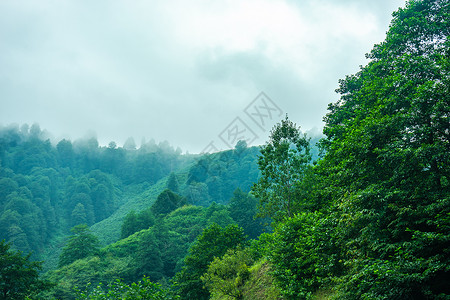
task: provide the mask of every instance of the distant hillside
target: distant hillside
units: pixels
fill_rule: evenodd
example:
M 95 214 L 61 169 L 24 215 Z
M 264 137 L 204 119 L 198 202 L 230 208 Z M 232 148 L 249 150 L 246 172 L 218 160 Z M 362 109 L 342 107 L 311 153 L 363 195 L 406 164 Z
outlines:
M 96 139 L 70 141 L 61 139 L 56 145 L 52 145 L 38 124 L 32 126 L 24 125 L 20 127 L 16 125 L 0 128 L 0 238 L 11 243 L 13 248 L 27 253 L 32 252 L 35 258 L 42 259 L 49 246 L 60 248 L 59 239 L 69 233 L 69 229 L 75 225 L 85 223 L 91 226 L 121 212 L 124 204 L 133 209 L 139 209 L 151 204 L 153 194 L 157 194 L 158 182 L 170 174 L 194 162 L 194 156 L 181 155 L 181 151 L 174 150 L 168 143 L 146 143 L 138 149 L 128 142 L 127 148 L 119 148 L 112 142 L 106 147 L 100 147 Z M 148 200 L 148 204 L 143 203 Z

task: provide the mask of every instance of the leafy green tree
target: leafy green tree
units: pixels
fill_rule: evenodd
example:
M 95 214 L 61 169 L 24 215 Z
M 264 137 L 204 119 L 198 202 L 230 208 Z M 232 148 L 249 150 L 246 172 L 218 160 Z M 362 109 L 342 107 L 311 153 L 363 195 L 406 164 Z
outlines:
M 162 215 L 166 215 L 177 208 L 178 208 L 182 206 L 187 203 L 186 202 L 184 198 L 168 189 L 166 189 L 159 195 L 158 196 L 154 204 L 152 205 L 151 210 L 155 216 Z
M 51 287 L 49 283 L 39 279 L 39 271 L 42 267 L 42 262 L 34 262 L 30 261 L 30 254 L 24 257 L 21 252 L 15 252 L 10 250 L 10 245 L 1 240 L 0 245 L 0 297 L 3 299 L 28 299 L 34 296 L 40 292 Z
M 268 245 L 268 254 L 269 260 L 272 264 L 273 274 L 286 299 L 310 299 L 313 293 L 319 289 L 328 287 L 331 283 L 333 278 L 342 274 L 344 268 L 342 262 L 342 258 L 336 236 L 330 229 L 334 221 L 333 218 L 328 218 L 317 212 L 303 212 L 286 219 L 278 224 L 270 238 L 270 242 Z
M 247 149 L 247 142 L 244 140 L 240 140 L 236 143 L 235 148 L 235 152 L 240 155 L 241 154 Z
M 75 156 L 72 143 L 68 140 L 63 139 L 59 142 L 58 143 L 56 147 L 57 148 L 58 158 L 60 163 L 62 167 L 73 167 Z
M 20 215 L 23 215 L 31 213 L 33 209 L 31 201 L 29 199 L 22 197 L 20 197 L 17 193 L 13 193 L 7 197 L 7 202 L 4 209 L 8 210 L 8 209 L 17 211 Z
M 74 208 L 70 211 L 70 215 L 71 217 L 73 211 L 76 207 L 78 204 L 82 204 L 85 210 L 87 223 L 88 224 L 92 225 L 94 222 L 94 212 L 93 207 L 92 200 L 89 194 L 83 193 L 75 193 L 70 199 L 70 206 Z
M 254 182 L 258 179 L 259 173 L 256 162 L 259 151 L 258 147 L 254 147 L 246 148 L 244 140 L 242 143 L 238 143 L 238 148 L 231 150 L 201 156 L 194 165 L 190 168 L 187 180 L 187 186 L 185 190 L 185 194 L 191 204 L 206 206 L 214 202 L 221 204 L 226 204 L 232 196 L 234 190 L 238 187 L 245 191 L 249 191 Z
M 243 228 L 245 233 L 252 239 L 256 238 L 264 231 L 264 227 L 261 223 L 262 219 L 254 219 L 257 214 L 257 210 L 258 200 L 254 196 L 249 193 L 245 193 L 240 189 L 238 188 L 234 191 L 233 196 L 230 200 L 229 205 L 229 209 L 231 217 L 236 221 L 239 226 Z
M 101 182 L 91 189 L 91 195 L 95 216 L 95 222 L 99 222 L 109 216 L 110 216 L 113 210 L 113 203 L 112 196 L 110 191 L 106 185 Z
M 190 205 L 188 206 L 184 206 L 180 208 L 169 214 L 165 220 L 166 225 L 173 231 L 180 234 L 184 243 L 188 245 L 192 244 L 196 239 L 202 232 L 205 226 L 205 209 L 202 207 Z
M 150 230 L 146 232 L 140 241 L 137 252 L 134 256 L 134 264 L 136 272 L 134 278 L 138 277 L 147 276 L 153 281 L 159 281 L 163 276 L 163 270 L 164 266 L 162 258 L 162 254 L 159 247 L 158 242 L 159 242 L 156 238 L 154 232 Z
M 148 277 L 144 277 L 143 279 L 135 283 L 127 284 L 119 279 L 109 284 L 105 287 L 100 285 L 92 289 L 92 288 L 88 286 L 86 291 L 77 291 L 77 299 L 82 300 L 155 300 L 169 300 L 178 299 L 179 297 L 171 295 L 169 291 L 165 289 L 159 284 L 151 282 Z
M 6 201 L 6 196 L 15 191 L 18 189 L 18 185 L 17 182 L 9 178 L 1 178 L 0 181 L 0 199 L 1 203 L 5 203 Z
M 193 205 L 197 205 L 208 206 L 208 204 L 212 202 L 211 201 L 208 191 L 208 187 L 205 183 L 193 181 L 187 185 L 186 192 L 185 192 L 189 203 Z
M 269 140 L 261 149 L 261 154 L 258 158 L 258 163 L 261 175 L 257 183 L 252 186 L 252 193 L 260 200 L 260 216 L 265 217 L 271 217 L 274 221 L 279 221 L 286 217 L 291 217 L 295 212 L 299 210 L 300 201 L 297 197 L 297 191 L 296 186 L 302 179 L 311 159 L 309 142 L 305 135 L 302 135 L 298 126 L 287 118 L 275 125 L 270 134 Z
M 450 40 L 450 5 L 448 0 L 423 0 L 419 1 L 408 1 L 405 8 L 395 12 L 385 41 L 375 46 L 368 56 L 372 60 L 356 74 L 341 80 L 338 91 L 341 95 L 340 100 L 329 107 L 329 112 L 325 118 L 326 155 L 319 165 L 323 180 L 322 196 L 335 203 L 337 228 L 349 272 L 342 280 L 341 290 L 348 299 L 433 299 L 450 297 L 448 281 L 450 274 L 449 250 L 450 176 L 450 138 L 449 131 L 450 99 Z
M 231 218 L 230 213 L 226 206 L 224 205 L 218 204 L 214 202 L 206 209 L 204 217 L 206 222 L 206 225 L 210 225 L 214 223 L 222 227 L 225 227 L 231 224 L 235 224 L 236 222 Z
M 26 234 L 23 229 L 19 226 L 19 222 L 12 224 L 8 227 L 7 228 L 7 234 L 8 240 L 12 245 L 15 249 L 17 249 L 26 253 L 31 253 L 32 250 L 29 244 L 29 242 Z M 9 215 L 9 217 L 16 217 L 13 215 Z M 6 212 L 10 212 L 12 211 L 8 211 Z M 19 216 L 21 215 L 16 214 Z
M 230 215 L 229 211 L 226 209 L 221 209 L 223 210 L 214 211 L 208 219 L 207 222 L 208 225 L 214 223 L 219 225 L 220 226 L 225 227 L 231 224 L 236 224 L 236 223 Z
M 165 278 L 172 278 L 178 270 L 179 264 L 183 260 L 187 253 L 189 243 L 187 244 L 184 236 L 178 232 L 175 232 L 176 228 L 171 227 L 166 223 L 167 217 L 166 219 L 158 221 L 152 228 L 157 242 L 158 248 L 161 254 L 162 264 L 163 262 L 163 268 L 162 272 Z
M 31 127 L 30 128 L 29 133 L 32 138 L 39 139 L 42 133 L 40 126 L 38 123 L 33 123 Z
M 139 226 L 137 216 L 135 211 L 130 211 L 126 216 L 122 224 L 121 229 L 121 239 L 123 239 L 129 236 L 138 231 Z
M 167 183 L 167 188 L 173 192 L 175 193 L 179 193 L 179 184 L 176 174 L 172 172 L 173 173 L 170 173 Z
M 80 203 L 78 203 L 73 210 L 71 216 L 71 220 L 72 226 L 74 226 L 87 223 L 86 212 L 84 205 Z
M 152 184 L 163 175 L 163 171 L 161 167 L 161 162 L 158 161 L 157 153 L 146 153 L 141 149 L 138 155 L 135 160 L 134 173 L 134 182 L 138 183 L 147 182 Z
M 144 229 L 146 229 L 154 225 L 155 223 L 155 217 L 151 209 L 151 208 L 145 210 L 140 212 L 137 216 L 137 220 L 139 225 L 139 230 Z
M 133 137 L 128 137 L 126 141 L 124 143 L 123 148 L 127 150 L 136 150 L 136 145 L 135 141 Z
M 228 249 L 232 249 L 244 244 L 246 238 L 242 229 L 236 225 L 229 225 L 225 229 L 216 224 L 212 224 L 203 231 L 189 250 L 189 253 L 186 257 L 184 262 L 185 264 L 181 271 L 175 275 L 176 288 L 181 299 L 209 299 L 210 294 L 204 287 L 201 277 L 207 270 L 209 264 L 213 261 L 214 257 L 220 257 L 224 255 Z
M 91 255 L 98 253 L 99 247 L 99 242 L 96 236 L 90 233 L 89 227 L 85 224 L 81 224 L 74 227 L 70 230 L 73 234 L 64 248 L 60 256 L 59 263 L 59 267 L 61 267 L 70 264 L 79 259 L 85 258 Z
M 243 299 L 243 288 L 250 275 L 249 267 L 252 265 L 253 261 L 250 255 L 244 250 L 235 250 L 233 249 L 228 251 L 223 257 L 215 257 L 209 266 L 207 271 L 201 278 L 205 285 L 213 296 L 220 297 L 230 297 L 234 299 Z
M 121 232 L 121 238 L 123 239 L 143 229 L 147 229 L 155 224 L 155 219 L 151 209 L 146 209 L 138 214 L 134 211 L 129 212 L 122 223 Z

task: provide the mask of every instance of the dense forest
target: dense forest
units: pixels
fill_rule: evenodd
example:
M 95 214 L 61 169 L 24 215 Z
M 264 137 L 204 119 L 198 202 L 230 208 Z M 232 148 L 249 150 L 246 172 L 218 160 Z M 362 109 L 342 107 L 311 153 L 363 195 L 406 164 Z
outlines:
M 248 147 L 244 141 L 239 141 L 234 149 L 206 155 L 187 155 L 165 143 L 144 143 L 138 148 L 131 138 L 120 148 L 113 141 L 106 147 L 99 146 L 96 139 L 64 140 L 52 144 L 38 125 L 8 126 L 0 129 L 0 241 L 0 292 L 4 299 L 450 299 L 450 2 L 446 0 L 409 0 L 405 7 L 395 12 L 386 39 L 367 54 L 368 64 L 339 82 L 339 100 L 329 105 L 322 138 L 306 136 L 288 116 L 276 123 L 262 147 Z

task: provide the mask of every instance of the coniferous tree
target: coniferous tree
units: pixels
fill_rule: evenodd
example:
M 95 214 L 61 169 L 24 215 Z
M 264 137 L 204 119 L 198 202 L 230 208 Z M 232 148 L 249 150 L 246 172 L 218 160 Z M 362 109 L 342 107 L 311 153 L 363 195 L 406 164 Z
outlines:
M 175 193 L 179 193 L 179 185 L 178 180 L 174 172 L 170 173 L 167 183 L 167 188 L 173 192 Z
M 285 217 L 290 217 L 299 210 L 299 199 L 297 199 L 297 186 L 303 178 L 311 158 L 309 141 L 306 136 L 301 134 L 300 128 L 287 117 L 279 123 L 275 125 L 270 134 L 269 140 L 261 149 L 261 154 L 258 158 L 258 163 L 261 175 L 257 183 L 252 186 L 252 193 L 259 199 L 260 205 L 259 214 L 263 217 L 269 217 L 276 221 L 282 220 Z
M 243 228 L 245 232 L 249 237 L 253 239 L 258 237 L 264 230 L 264 226 L 262 224 L 263 220 L 259 218 L 255 220 L 258 210 L 257 211 L 258 200 L 254 196 L 249 193 L 244 193 L 241 189 L 237 188 L 234 192 L 233 196 L 230 200 L 229 204 L 230 216 L 235 220 L 237 224 Z
M 158 243 L 159 241 L 157 240 L 153 231 L 147 231 L 140 241 L 137 252 L 134 256 L 134 263 L 136 272 L 133 278 L 142 278 L 144 275 L 149 277 L 152 281 L 156 281 L 160 280 L 163 276 L 163 272 L 164 264 L 162 259 L 163 255 L 160 250 Z
M 130 211 L 126 216 L 122 224 L 121 229 L 121 239 L 123 239 L 131 235 L 140 229 L 137 228 L 139 228 L 138 219 L 135 211 Z
M 152 205 L 151 210 L 155 216 L 161 215 L 165 215 L 169 213 L 179 207 L 183 206 L 186 202 L 184 198 L 168 189 L 166 189 L 159 195 L 158 196 L 154 204 Z
M 91 233 L 88 226 L 85 224 L 74 226 L 71 230 L 73 234 L 64 248 L 60 256 L 59 263 L 59 267 L 61 267 L 70 264 L 79 259 L 85 258 L 89 256 L 97 253 L 99 249 L 99 243 L 98 238 Z

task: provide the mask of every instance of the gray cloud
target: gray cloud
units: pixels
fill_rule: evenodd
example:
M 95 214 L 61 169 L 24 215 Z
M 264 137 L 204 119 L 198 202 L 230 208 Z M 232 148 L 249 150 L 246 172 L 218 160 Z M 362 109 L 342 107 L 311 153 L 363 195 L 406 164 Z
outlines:
M 373 45 L 383 39 L 393 10 L 404 4 L 403 0 L 366 1 L 344 0 L 275 2 L 268 0 L 241 2 L 217 2 L 213 5 L 202 1 L 184 2 L 142 1 L 23 1 L 0 1 L 0 123 L 37 123 L 57 136 L 67 135 L 73 139 L 81 137 L 89 130 L 96 130 L 100 143 L 105 144 L 112 140 L 121 144 L 131 135 L 138 141 L 143 137 L 160 141 L 166 140 L 182 149 L 197 152 L 213 139 L 237 116 L 244 118 L 243 110 L 261 91 L 265 92 L 305 130 L 320 126 L 328 103 L 338 100 L 334 90 L 339 79 L 358 70 L 358 66 L 365 63 L 364 55 Z M 259 131 L 261 143 L 269 133 Z

